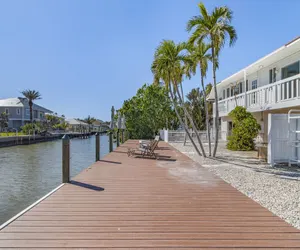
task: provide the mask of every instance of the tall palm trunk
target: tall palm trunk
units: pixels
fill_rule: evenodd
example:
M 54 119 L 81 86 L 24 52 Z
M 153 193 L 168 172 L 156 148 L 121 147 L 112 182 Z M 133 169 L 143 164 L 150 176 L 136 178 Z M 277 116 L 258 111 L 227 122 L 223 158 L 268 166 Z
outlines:
M 175 99 L 171 89 L 171 85 L 169 89 L 169 90 L 173 104 L 175 112 L 178 118 L 181 125 L 185 130 L 186 133 L 191 141 L 193 146 L 198 154 L 199 155 L 201 156 L 201 154 L 199 150 L 191 136 L 188 130 L 188 129 L 182 120 L 182 119 L 179 113 L 178 112 L 176 105 Z
M 32 101 L 29 101 L 30 115 L 30 121 L 32 124 L 33 120 L 33 105 Z
M 214 120 L 215 126 L 215 140 L 213 153 L 213 157 L 217 156 L 216 155 L 218 145 L 219 129 L 219 117 L 218 102 L 218 98 L 216 82 L 216 69 L 215 50 L 213 38 L 212 39 L 212 52 L 213 70 L 213 80 L 214 84 L 215 102 L 215 122 Z
M 203 157 L 207 157 L 206 156 L 201 140 L 197 130 L 197 127 L 195 125 L 193 120 L 191 116 L 184 105 L 182 101 L 182 99 L 177 87 L 176 83 L 175 81 L 174 87 L 178 95 L 180 104 L 182 107 L 184 111 L 184 112 L 187 116 L 187 117 L 189 120 L 191 124 L 193 129 L 195 132 L 198 142 L 200 146 L 201 152 L 202 150 Z
M 184 104 L 184 97 L 182 83 L 180 83 L 181 91 L 183 102 Z M 186 114 L 184 114 L 185 126 L 188 127 L 187 124 L 187 119 Z M 186 139 L 187 135 L 185 132 L 184 139 L 184 147 L 186 144 Z
M 204 78 L 202 73 L 201 73 L 201 82 L 202 87 L 203 91 L 204 103 L 205 114 L 207 135 L 209 151 L 209 156 L 211 156 L 211 146 L 210 129 L 209 118 L 208 113 L 208 109 L 206 99 L 206 93 L 204 85 Z M 200 72 L 203 72 L 202 71 L 201 68 L 202 68 L 200 63 Z

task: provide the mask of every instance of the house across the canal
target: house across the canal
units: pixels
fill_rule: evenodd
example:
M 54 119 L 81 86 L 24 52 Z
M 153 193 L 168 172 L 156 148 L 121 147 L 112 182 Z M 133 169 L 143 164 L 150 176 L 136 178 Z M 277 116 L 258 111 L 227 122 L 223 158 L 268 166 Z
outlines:
M 20 97 L 16 97 L 14 98 L 0 99 L 0 113 L 4 112 L 9 115 L 9 119 L 8 128 L 20 129 L 20 127 L 24 125 L 29 122 L 30 122 L 30 110 L 28 102 L 29 101 L 25 98 Z M 53 113 L 52 111 L 48 109 L 38 105 L 34 103 L 33 106 L 33 119 L 36 121 L 41 121 L 45 119 L 45 113 Z

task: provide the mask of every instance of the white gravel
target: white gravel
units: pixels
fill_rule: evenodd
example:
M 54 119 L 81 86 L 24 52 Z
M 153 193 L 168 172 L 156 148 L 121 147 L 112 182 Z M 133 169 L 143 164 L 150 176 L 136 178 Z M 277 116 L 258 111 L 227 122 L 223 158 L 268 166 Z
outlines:
M 236 152 L 230 151 L 225 148 L 225 142 L 220 142 L 216 159 L 199 157 L 190 143 L 187 143 L 184 147 L 182 143 L 168 143 L 183 153 L 187 155 L 192 159 L 230 184 L 237 189 L 292 225 L 300 230 L 300 168 L 283 166 L 277 167 L 272 167 L 264 162 L 257 159 L 257 152 Z M 207 145 L 205 145 L 207 153 Z

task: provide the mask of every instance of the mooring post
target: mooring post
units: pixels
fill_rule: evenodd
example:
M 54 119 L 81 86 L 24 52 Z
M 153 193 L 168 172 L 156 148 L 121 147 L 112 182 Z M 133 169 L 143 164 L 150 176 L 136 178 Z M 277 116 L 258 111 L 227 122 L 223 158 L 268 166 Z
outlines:
M 124 130 L 122 128 L 121 133 L 122 143 L 124 143 Z
M 113 132 L 109 132 L 109 152 L 112 152 L 113 150 Z
M 120 145 L 120 134 L 118 133 L 120 133 L 118 128 L 117 133 L 117 147 L 121 146 Z
M 95 139 L 96 143 L 96 148 L 95 146 L 96 150 L 96 161 L 99 161 L 100 159 L 100 138 L 99 133 L 97 133 L 95 134 L 96 140 Z
M 66 134 L 65 134 L 62 139 L 62 182 L 64 183 L 68 183 L 70 180 L 70 140 L 68 135 Z
M 109 134 L 109 152 L 112 152 L 113 150 L 113 139 L 114 123 L 114 113 L 115 111 L 114 106 L 112 106 L 111 111 L 111 119 L 110 130 L 111 130 Z

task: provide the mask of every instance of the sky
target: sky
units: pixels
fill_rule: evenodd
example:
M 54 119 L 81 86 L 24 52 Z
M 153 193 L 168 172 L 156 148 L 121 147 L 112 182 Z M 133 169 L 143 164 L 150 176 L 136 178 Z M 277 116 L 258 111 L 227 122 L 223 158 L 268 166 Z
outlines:
M 39 90 L 43 98 L 36 103 L 67 117 L 86 117 L 90 115 L 103 120 L 109 120 L 112 104 L 117 109 L 122 106 L 123 101 L 135 95 L 137 89 L 145 83 L 152 84 L 153 77 L 150 69 L 155 49 L 163 39 L 171 39 L 177 42 L 186 41 L 190 35 L 185 30 L 187 21 L 193 16 L 200 14 L 197 5 L 198 1 L 188 0 L 28 0 L 1 0 L 0 8 L 0 98 L 5 98 L 21 96 L 20 91 L 27 89 Z M 226 5 L 232 9 L 234 18 L 232 24 L 237 29 L 238 39 L 234 47 L 225 46 L 220 56 L 220 63 L 216 79 L 220 81 L 276 49 L 300 35 L 297 20 L 299 13 L 300 1 L 296 0 L 285 1 L 281 0 L 208 0 L 203 2 L 210 11 L 215 6 Z M 191 80 L 185 80 L 183 84 L 185 93 L 194 88 L 200 86 L 200 77 L 197 73 Z M 206 84 L 212 81 L 211 67 L 205 80 Z

